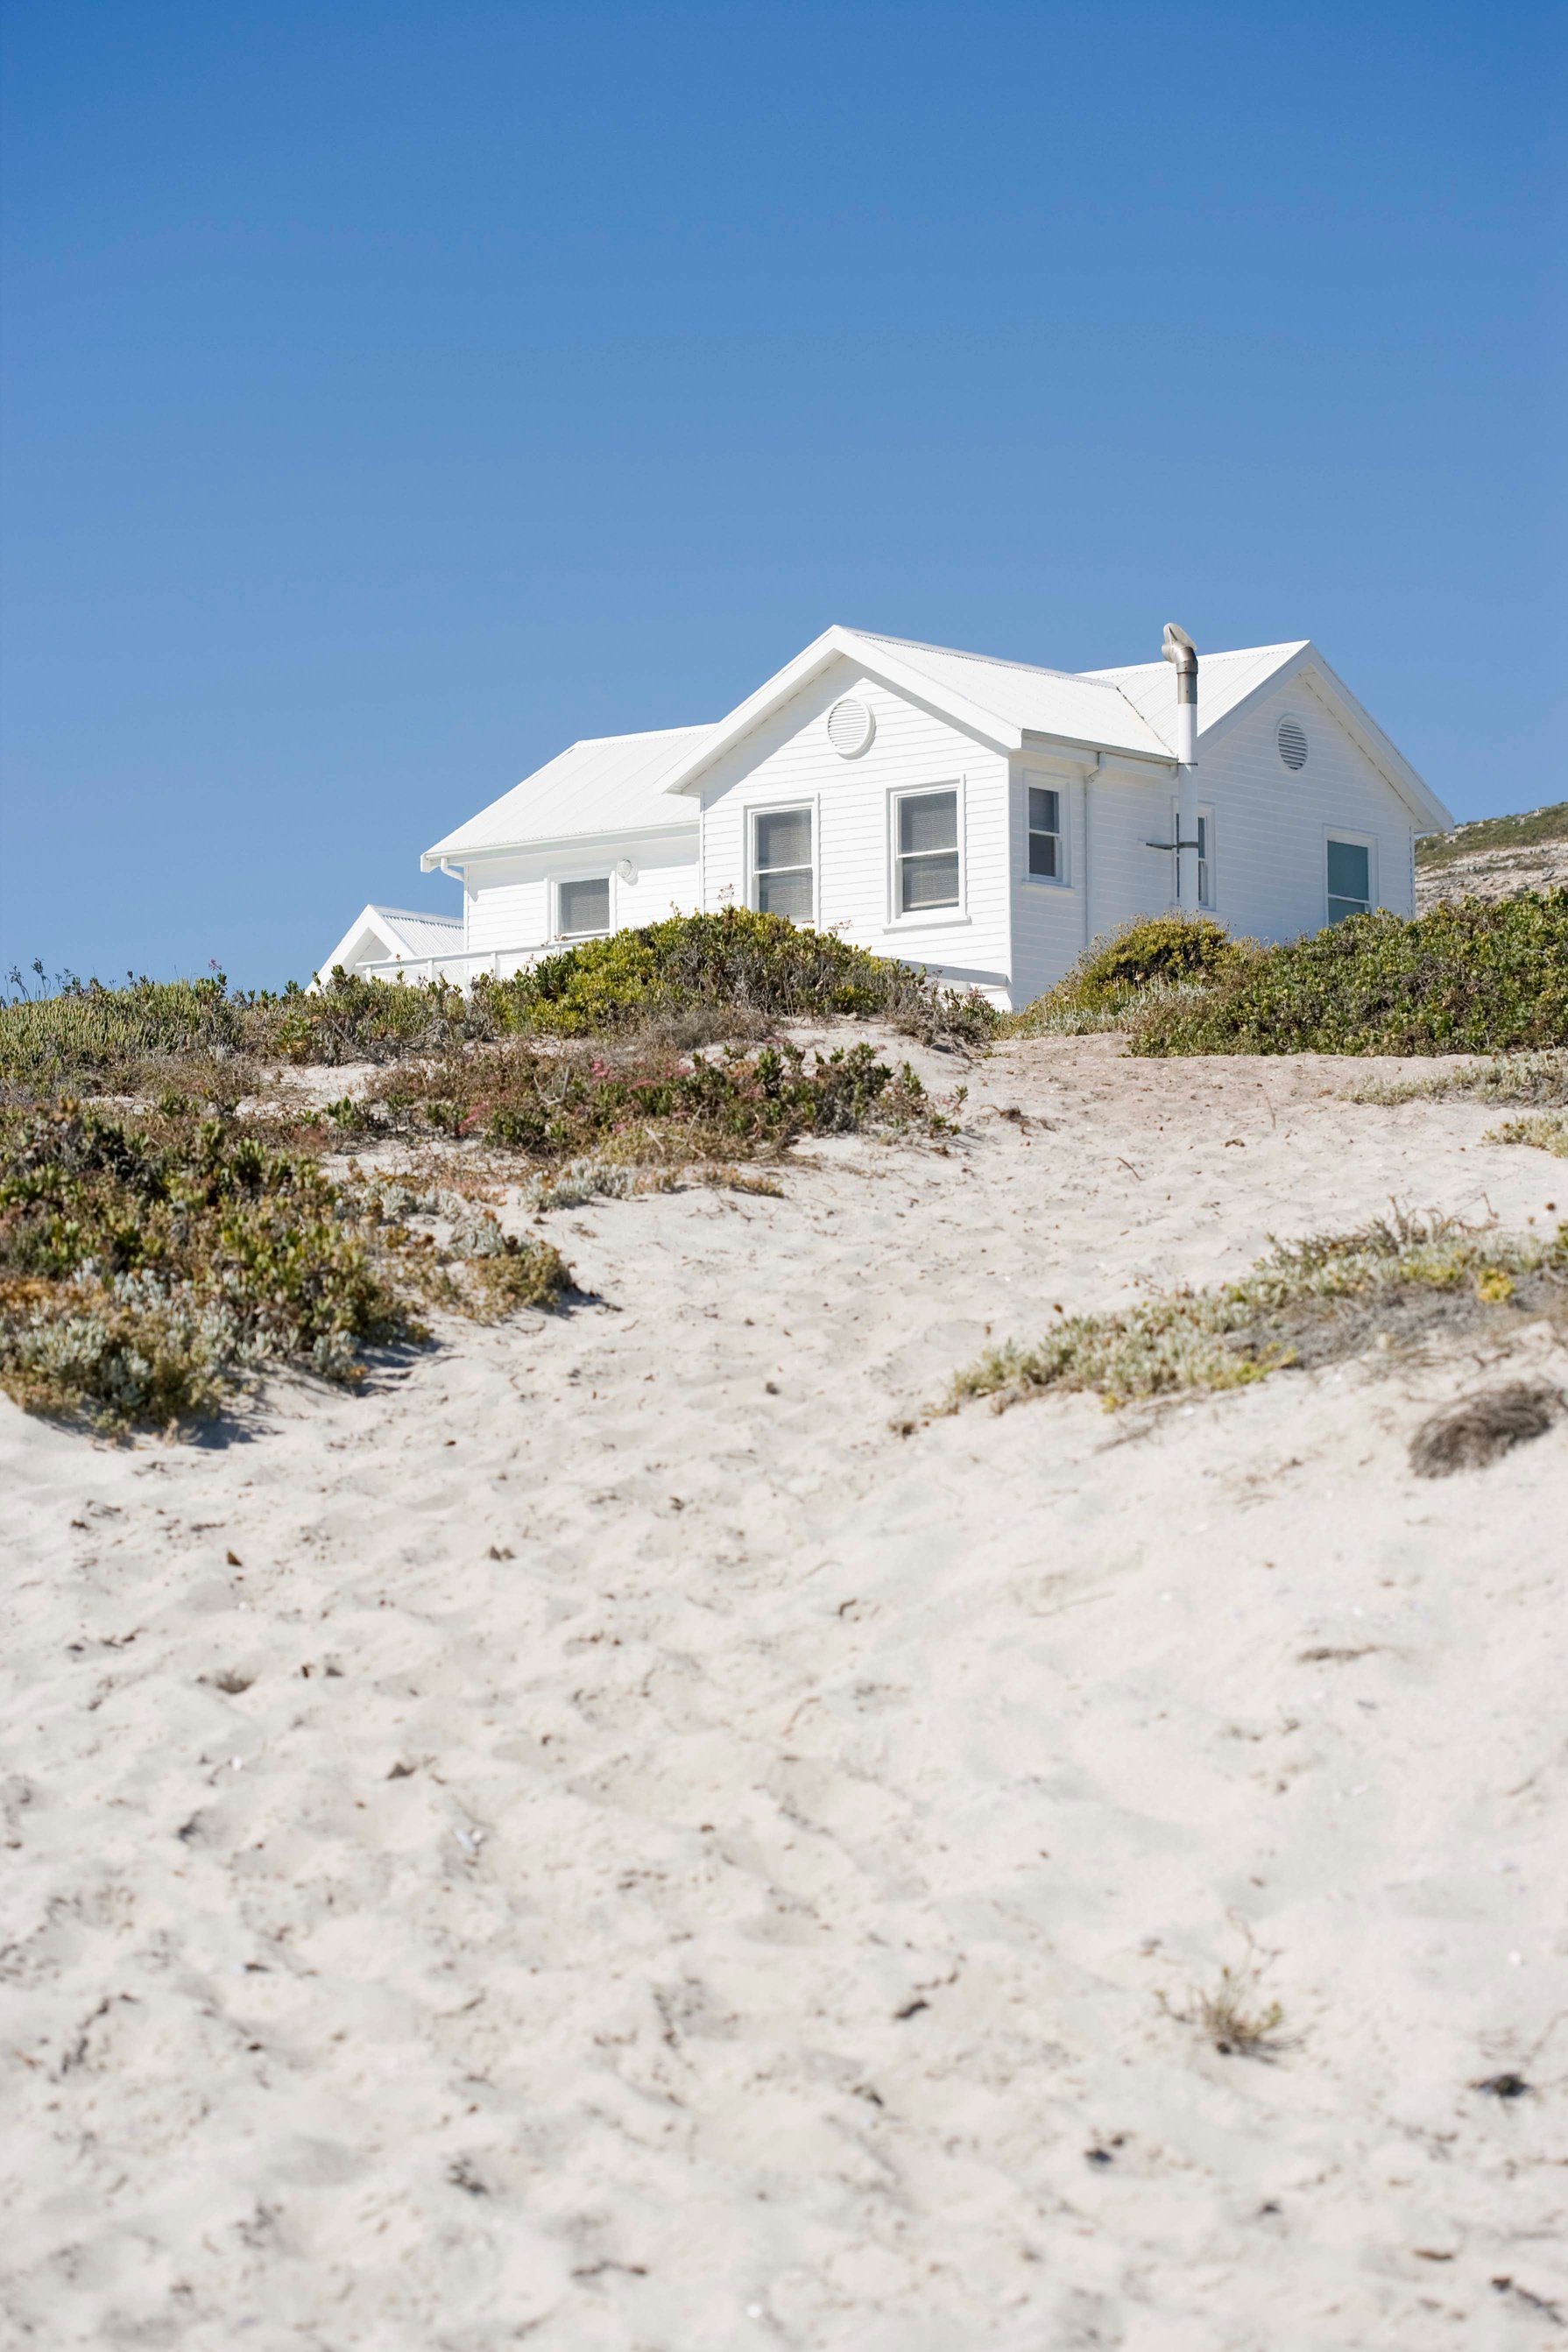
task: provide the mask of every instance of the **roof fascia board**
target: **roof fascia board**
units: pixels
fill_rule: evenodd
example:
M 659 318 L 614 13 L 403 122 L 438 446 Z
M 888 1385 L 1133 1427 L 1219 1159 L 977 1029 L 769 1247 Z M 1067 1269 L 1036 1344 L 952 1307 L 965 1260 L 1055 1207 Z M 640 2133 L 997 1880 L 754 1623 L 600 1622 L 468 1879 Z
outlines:
M 686 793 L 702 773 L 838 657 L 851 660 L 864 672 L 938 715 L 951 719 L 999 749 L 1015 751 L 1022 747 L 1024 732 L 904 664 L 884 647 L 839 625 L 834 625 L 720 721 L 713 736 L 676 768 L 662 788 L 668 794 Z
M 697 833 L 700 821 L 695 812 L 689 816 L 645 821 L 635 824 L 560 835 L 532 835 L 508 842 L 449 849 L 433 848 L 421 855 L 421 871 L 431 872 L 447 866 L 463 866 L 500 858 L 581 845 L 590 850 L 598 846 L 651 837 L 662 840 L 671 836 Z
M 1106 765 L 1124 763 L 1150 767 L 1163 771 L 1175 769 L 1178 764 L 1173 751 L 1163 753 L 1146 752 L 1111 745 L 1097 739 L 1085 739 L 1038 730 L 1025 730 L 1023 747 L 1026 751 L 1036 746 L 1061 746 L 1064 751 L 1086 755 L 1076 763 L 1093 765 L 1097 758 Z

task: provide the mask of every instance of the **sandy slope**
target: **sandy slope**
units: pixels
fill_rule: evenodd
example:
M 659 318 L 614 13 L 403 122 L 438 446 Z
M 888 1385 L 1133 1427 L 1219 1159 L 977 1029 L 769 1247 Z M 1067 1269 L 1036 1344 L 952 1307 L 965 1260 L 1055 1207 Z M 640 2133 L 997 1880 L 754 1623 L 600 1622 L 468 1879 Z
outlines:
M 1388 1200 L 1545 1222 L 1568 1171 L 1540 1153 L 1481 1146 L 1485 1108 L 1341 1104 L 1363 1068 L 1309 1060 L 1137 1065 L 1098 1040 L 1012 1046 L 972 1076 L 966 1139 L 948 1153 L 850 1143 L 790 1169 L 781 1201 L 693 1192 L 580 1211 L 550 1222 L 599 1305 L 456 1338 L 358 1399 L 276 1391 L 237 1441 L 114 1452 L 0 1412 L 5 1524 L 5 2334 L 7 2344 L 723 2352 L 753 2344 L 879 2352 L 1107 2347 L 1161 2352 L 1567 2343 L 1568 1990 L 1562 1903 L 1567 1428 L 1485 1472 L 1423 1485 L 1404 1465 L 1421 1413 L 1493 1369 L 1466 1354 L 1302 1376 L 1152 1417 L 1060 1402 L 895 1428 L 993 1333 L 1031 1335 L 1053 1311 L 1245 1265 L 1268 1235 L 1351 1223 Z M 1273 2064 L 1219 2055 L 1176 2016 L 1251 1939 L 1294 2042 Z M 1537 1328 L 1510 1360 L 1568 1376 L 1565 1351 Z M 1511 2068 L 1537 2087 L 1506 2102 L 1468 2086 Z

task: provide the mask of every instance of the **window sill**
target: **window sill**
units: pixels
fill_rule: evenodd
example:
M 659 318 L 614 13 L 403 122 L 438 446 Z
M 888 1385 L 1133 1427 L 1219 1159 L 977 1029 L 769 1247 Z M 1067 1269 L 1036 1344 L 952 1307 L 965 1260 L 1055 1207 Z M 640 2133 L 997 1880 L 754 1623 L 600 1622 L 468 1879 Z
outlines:
M 895 918 L 884 926 L 885 932 L 900 932 L 942 928 L 970 927 L 973 919 L 963 910 L 932 910 L 930 914 L 911 914 Z
M 1025 874 L 1018 878 L 1032 887 L 1069 892 L 1074 885 L 1066 877 Z

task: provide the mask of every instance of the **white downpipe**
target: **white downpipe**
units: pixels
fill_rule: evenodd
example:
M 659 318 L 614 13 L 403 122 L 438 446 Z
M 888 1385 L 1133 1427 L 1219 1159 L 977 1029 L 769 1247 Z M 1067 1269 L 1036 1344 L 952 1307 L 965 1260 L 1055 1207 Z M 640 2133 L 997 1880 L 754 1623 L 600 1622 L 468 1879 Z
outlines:
M 1176 749 L 1178 764 L 1177 818 L 1175 835 L 1177 904 L 1181 913 L 1196 917 L 1199 910 L 1198 894 L 1197 707 L 1198 659 L 1193 641 L 1176 624 L 1165 625 L 1162 654 L 1177 670 Z

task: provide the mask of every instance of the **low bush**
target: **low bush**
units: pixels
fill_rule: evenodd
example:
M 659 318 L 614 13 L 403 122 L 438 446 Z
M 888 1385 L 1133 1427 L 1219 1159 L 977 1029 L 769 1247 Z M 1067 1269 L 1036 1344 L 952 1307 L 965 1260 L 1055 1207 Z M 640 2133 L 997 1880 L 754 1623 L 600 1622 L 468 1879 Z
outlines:
M 1385 912 L 1360 916 L 1284 946 L 1242 944 L 1197 992 L 1152 999 L 1131 1021 L 1131 1050 L 1142 1055 L 1325 1053 L 1352 1055 L 1513 1053 L 1568 1045 L 1568 890 L 1554 890 L 1496 903 L 1462 898 L 1408 921 Z
M 42 1112 L 8 1114 L 0 1130 L 0 1386 L 28 1409 L 80 1416 L 100 1426 L 163 1425 L 208 1414 L 262 1368 L 292 1365 L 341 1383 L 359 1380 L 364 1349 L 425 1336 L 412 1308 L 419 1296 L 462 1307 L 467 1294 L 405 1228 L 385 1223 L 368 1189 L 335 1184 L 310 1154 L 279 1149 L 242 1121 L 156 1115 L 126 1119 L 68 1102 Z M 505 1255 L 529 1259 L 510 1278 L 521 1292 L 548 1296 L 567 1281 L 554 1251 L 501 1246 Z
M 1215 1289 L 1181 1292 L 1115 1313 L 1068 1317 L 1037 1343 L 994 1349 L 954 1381 L 951 1402 L 990 1396 L 999 1408 L 1047 1390 L 1098 1392 L 1110 1407 L 1185 1390 L 1224 1390 L 1246 1385 L 1286 1366 L 1324 1363 L 1358 1352 L 1376 1338 L 1416 1337 L 1437 1323 L 1545 1304 L 1560 1310 L 1568 1293 L 1568 1226 L 1552 1242 L 1524 1242 L 1397 1215 L 1352 1233 L 1277 1245 L 1247 1276 Z
M 733 908 L 713 915 L 684 916 L 575 946 L 507 981 L 481 976 L 468 992 L 444 980 L 389 982 L 334 971 L 310 992 L 291 983 L 281 993 L 231 992 L 223 974 L 170 983 L 133 978 L 118 989 L 67 977 L 47 993 L 30 995 L 15 971 L 12 1001 L 0 1003 L 0 1100 L 40 1102 L 57 1094 L 154 1094 L 173 1085 L 232 1103 L 260 1082 L 261 1065 L 379 1065 L 530 1034 L 571 1038 L 639 1030 L 682 1049 L 738 1034 L 755 1036 L 777 1019 L 878 1018 L 920 1041 L 978 1049 L 998 1032 L 999 1015 L 979 994 L 940 988 L 919 971 L 774 917 Z
M 606 1158 L 629 1162 L 731 1159 L 783 1150 L 800 1137 L 941 1120 L 911 1070 L 879 1062 L 867 1044 L 826 1054 L 805 1053 L 788 1044 L 687 1057 L 658 1050 L 618 1055 L 542 1046 L 520 1038 L 498 1048 L 402 1065 L 380 1077 L 366 1102 L 367 1114 L 399 1134 L 473 1137 L 546 1164 Z
M 694 1007 L 732 1008 L 776 1018 L 877 1017 L 927 1042 L 982 1045 L 996 1032 L 1000 1016 L 976 993 L 943 990 L 911 967 L 849 945 L 835 935 L 793 925 L 781 917 L 732 907 L 716 913 L 672 917 L 650 926 L 579 943 L 506 982 L 479 982 L 475 993 L 496 1006 L 497 1026 L 573 1036 L 605 1034 L 659 1014 L 689 1013 Z
M 1209 982 L 1234 964 L 1239 950 L 1226 932 L 1211 919 L 1170 913 L 1138 919 L 1094 941 L 1058 984 L 1005 1024 L 1012 1034 L 1078 1034 L 1124 1026 L 1132 1012 L 1146 1003 L 1152 992 L 1192 988 Z

